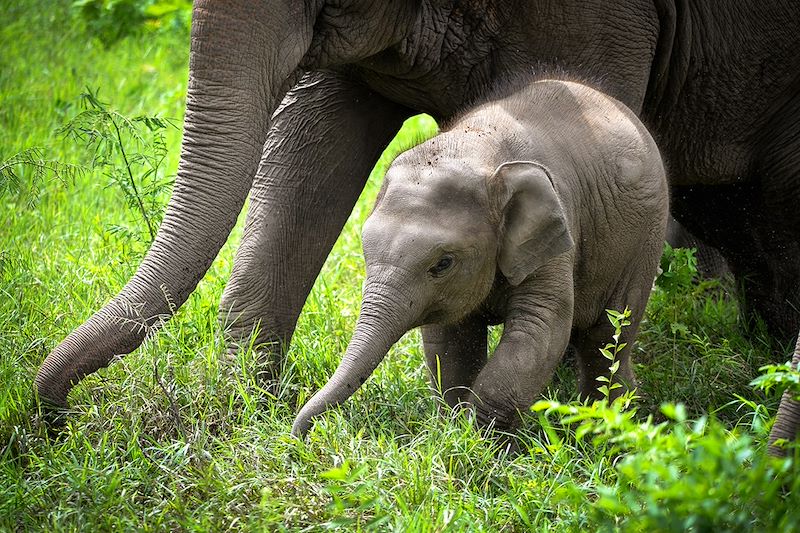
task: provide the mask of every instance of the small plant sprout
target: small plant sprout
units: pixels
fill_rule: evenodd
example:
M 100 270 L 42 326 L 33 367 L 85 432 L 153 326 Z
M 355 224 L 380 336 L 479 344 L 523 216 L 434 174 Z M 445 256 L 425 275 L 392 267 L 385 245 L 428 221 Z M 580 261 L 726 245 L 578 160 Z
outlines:
M 172 179 L 164 176 L 165 161 L 168 153 L 163 131 L 175 125 L 170 120 L 154 116 L 128 117 L 112 109 L 98 99 L 98 91 L 87 89 L 80 97 L 84 109 L 57 131 L 66 137 L 82 143 L 93 151 L 92 168 L 102 168 L 112 187 L 122 192 L 129 210 L 135 219 L 134 227 L 116 225 L 109 228 L 110 232 L 121 236 L 129 241 L 149 245 L 153 240 L 164 212 L 164 193 L 172 186 Z
M 614 328 L 613 342 L 607 343 L 600 351 L 603 356 L 611 362 L 608 376 L 599 376 L 595 379 L 603 384 L 598 389 L 603 395 L 607 402 L 612 403 L 612 391 L 623 386 L 619 383 L 613 381 L 619 367 L 619 362 L 617 356 L 628 344 L 620 341 L 623 328 L 629 326 L 631 313 L 630 309 L 627 307 L 621 312 L 612 309 L 606 310 L 609 321 Z
M 655 285 L 667 291 L 676 291 L 689 289 L 698 276 L 696 252 L 696 248 L 673 248 L 669 243 L 665 243 L 664 249 L 660 264 L 660 273 L 655 281 Z

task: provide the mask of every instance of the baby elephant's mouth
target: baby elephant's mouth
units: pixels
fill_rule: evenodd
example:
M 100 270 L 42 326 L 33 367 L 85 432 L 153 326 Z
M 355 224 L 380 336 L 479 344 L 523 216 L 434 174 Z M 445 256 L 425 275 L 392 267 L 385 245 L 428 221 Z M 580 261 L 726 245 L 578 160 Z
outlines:
M 427 312 L 421 319 L 421 324 L 425 325 L 426 324 L 442 323 L 446 318 L 447 313 L 441 309 L 438 309 Z
M 421 325 L 432 324 L 448 325 L 455 324 L 459 322 L 469 315 L 472 309 L 468 308 L 447 308 L 443 301 L 442 306 L 436 306 L 424 314 L 420 322 Z

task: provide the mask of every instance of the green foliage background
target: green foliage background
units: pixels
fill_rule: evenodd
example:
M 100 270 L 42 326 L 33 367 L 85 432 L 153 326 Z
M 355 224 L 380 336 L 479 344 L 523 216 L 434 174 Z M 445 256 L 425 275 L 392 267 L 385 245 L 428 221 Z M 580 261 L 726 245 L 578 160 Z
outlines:
M 375 196 L 384 167 L 393 154 L 436 130 L 428 117 L 410 119 L 379 164 L 313 290 L 299 323 L 278 398 L 257 387 L 251 352 L 225 357 L 215 311 L 230 269 L 241 223 L 198 289 L 164 331 L 138 351 L 84 381 L 71 395 L 72 410 L 63 433 L 49 433 L 32 404 L 32 377 L 49 350 L 119 290 L 135 269 L 150 234 L 128 181 L 148 192 L 155 217 L 168 198 L 165 188 L 178 163 L 180 128 L 142 128 L 142 143 L 123 137 L 143 164 L 128 176 L 120 151 L 104 151 L 99 165 L 97 145 L 56 131 L 83 112 L 81 96 L 89 87 L 107 112 L 128 119 L 146 117 L 182 123 L 188 61 L 187 2 L 107 0 L 0 2 L 0 162 L 6 162 L 0 195 L 0 530 L 310 530 L 323 529 L 470 530 L 793 531 L 800 523 L 796 461 L 766 458 L 765 439 L 780 396 L 776 389 L 765 393 L 749 385 L 763 364 L 787 361 L 788 349 L 772 345 L 760 329 L 744 334 L 727 282 L 694 280 L 690 253 L 668 250 L 634 354 L 640 397 L 612 404 L 577 405 L 573 373 L 567 361 L 528 419 L 520 437 L 521 456 L 508 458 L 460 417 L 438 414 L 439 406 L 428 391 L 417 332 L 407 335 L 354 398 L 318 422 L 305 443 L 288 438 L 294 413 L 332 374 L 356 320 L 363 269 L 358 234 Z M 165 157 L 149 175 L 145 157 L 160 153 L 151 132 L 159 133 Z M 761 381 L 792 380 L 781 368 Z

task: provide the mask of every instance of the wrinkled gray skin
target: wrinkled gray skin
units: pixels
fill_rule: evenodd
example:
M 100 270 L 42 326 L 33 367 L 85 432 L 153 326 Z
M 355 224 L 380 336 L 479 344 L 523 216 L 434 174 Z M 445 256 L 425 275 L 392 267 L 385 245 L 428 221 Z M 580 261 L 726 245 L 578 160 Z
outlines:
M 421 324 L 429 373 L 451 407 L 464 402 L 474 409 L 478 424 L 510 432 L 518 426 L 519 412 L 526 410 L 547 385 L 570 340 L 576 348 L 580 393 L 586 397 L 598 397 L 598 376 L 607 374 L 610 363 L 598 352 L 614 333 L 603 310 L 632 308 L 631 324 L 624 336 L 628 345 L 619 355 L 618 377 L 623 384 L 633 384 L 629 350 L 648 298 L 663 245 L 668 215 L 668 188 L 659 152 L 647 131 L 625 106 L 586 86 L 565 81 L 543 80 L 529 85 L 507 97 L 481 105 L 447 127 L 446 132 L 398 157 L 388 171 L 376 207 L 362 230 L 367 273 L 361 315 L 346 354 L 331 380 L 301 409 L 292 430 L 295 435 L 305 434 L 313 417 L 346 399 L 366 380 L 394 342 L 409 329 Z M 504 330 L 495 354 L 487 363 L 487 326 L 503 322 Z
M 720 249 L 735 276 L 744 282 L 745 303 L 763 317 L 777 337 L 789 340 L 800 326 L 800 242 L 798 201 L 800 170 L 800 3 L 790 0 L 723 0 L 712 2 L 677 0 L 340 0 L 196 0 L 194 6 L 187 106 L 180 166 L 172 197 L 156 239 L 136 273 L 118 295 L 55 348 L 35 376 L 39 398 L 58 407 L 66 405 L 68 391 L 77 381 L 137 347 L 149 331 L 172 313 L 160 287 L 165 287 L 178 307 L 187 299 L 227 238 L 249 190 L 252 196 L 245 231 L 220 307 L 222 320 L 233 346 L 259 326 L 255 341 L 263 353 L 265 380 L 276 374 L 304 301 L 376 159 L 406 117 L 423 110 L 444 121 L 479 96 L 496 78 L 537 68 L 560 69 L 576 78 L 601 80 L 601 89 L 632 109 L 652 132 L 670 173 L 672 214 L 695 235 Z M 795 435 L 800 419 L 779 416 L 776 432 Z

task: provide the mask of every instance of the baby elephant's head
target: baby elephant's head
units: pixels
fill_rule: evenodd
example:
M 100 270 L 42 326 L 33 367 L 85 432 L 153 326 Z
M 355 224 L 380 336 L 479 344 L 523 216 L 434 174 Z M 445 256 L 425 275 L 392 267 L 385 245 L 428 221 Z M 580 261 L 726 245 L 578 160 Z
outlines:
M 502 273 L 511 285 L 517 285 L 548 260 L 573 246 L 565 214 L 547 170 L 538 163 L 515 161 L 489 167 L 476 158 L 448 158 L 437 150 L 430 150 L 427 143 L 400 156 L 389 169 L 375 207 L 363 230 L 363 243 L 367 272 L 361 310 L 355 333 L 341 364 L 330 381 L 302 410 L 295 421 L 293 433 L 300 436 L 308 429 L 312 417 L 347 398 L 366 380 L 394 343 L 407 331 L 417 326 L 432 323 L 454 323 L 476 310 L 489 294 L 498 272 Z
M 388 172 L 376 205 L 363 230 L 363 244 L 367 269 L 364 301 L 377 298 L 394 306 L 393 312 L 401 314 L 407 327 L 430 323 L 453 323 L 475 310 L 488 295 L 498 270 L 515 286 L 547 260 L 573 246 L 564 212 L 546 168 L 536 163 L 519 161 L 503 163 L 497 167 L 487 167 L 479 160 L 447 158 L 441 155 L 426 156 L 426 150 L 409 151 L 397 159 Z
M 364 298 L 368 300 L 376 297 L 387 302 L 393 301 L 407 328 L 432 322 L 443 323 L 455 322 L 476 308 L 487 295 L 495 278 L 498 235 L 496 216 L 486 184 L 487 175 L 461 161 L 423 161 L 401 156 L 389 170 L 374 210 L 365 224 L 362 235 L 367 274 Z

